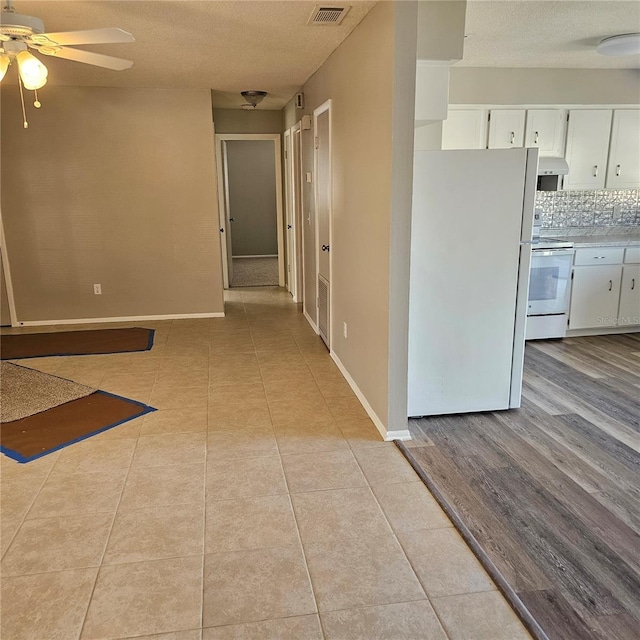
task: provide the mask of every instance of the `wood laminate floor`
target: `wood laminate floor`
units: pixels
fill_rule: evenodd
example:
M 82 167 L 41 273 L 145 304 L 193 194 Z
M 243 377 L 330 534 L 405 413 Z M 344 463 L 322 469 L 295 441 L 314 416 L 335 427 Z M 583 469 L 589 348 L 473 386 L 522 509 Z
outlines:
M 461 519 L 551 640 L 638 640 L 640 631 L 640 333 L 531 342 L 527 343 L 522 408 L 510 411 L 425 418 L 409 421 L 413 440 L 404 445 Z

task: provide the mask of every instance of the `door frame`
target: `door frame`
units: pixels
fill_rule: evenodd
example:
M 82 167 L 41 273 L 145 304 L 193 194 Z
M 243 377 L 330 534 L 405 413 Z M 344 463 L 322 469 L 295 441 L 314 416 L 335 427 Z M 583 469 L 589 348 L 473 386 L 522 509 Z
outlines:
M 228 268 L 229 260 L 232 256 L 228 256 L 226 234 L 230 233 L 230 226 L 228 222 L 229 213 L 227 204 L 228 184 L 228 175 L 226 163 L 223 162 L 223 143 L 227 141 L 267 140 L 274 143 L 275 176 L 276 186 L 276 215 L 278 258 L 278 286 L 285 287 L 284 230 L 283 195 L 281 134 L 215 134 L 215 146 L 219 213 L 220 231 L 220 242 L 223 272 L 223 282 L 225 290 L 230 287 Z
M 0 257 L 2 261 L 3 270 L 8 301 L 11 326 L 16 327 L 20 326 L 17 316 L 11 271 L 7 249 L 3 218 L 1 208 L 0 211 Z
M 314 186 L 313 191 L 314 195 L 315 227 L 315 258 L 316 320 L 316 325 L 319 326 L 319 305 L 318 284 L 320 272 L 320 250 L 318 204 L 318 172 L 317 127 L 318 117 L 328 110 L 329 140 L 329 167 L 328 171 L 329 181 L 329 208 L 328 217 L 329 239 L 329 294 L 328 298 L 329 310 L 327 333 L 330 353 L 332 349 L 333 305 L 333 268 L 332 251 L 333 247 L 332 226 L 333 211 L 332 140 L 332 99 L 328 99 L 313 111 L 314 157 L 313 165 L 314 169 Z

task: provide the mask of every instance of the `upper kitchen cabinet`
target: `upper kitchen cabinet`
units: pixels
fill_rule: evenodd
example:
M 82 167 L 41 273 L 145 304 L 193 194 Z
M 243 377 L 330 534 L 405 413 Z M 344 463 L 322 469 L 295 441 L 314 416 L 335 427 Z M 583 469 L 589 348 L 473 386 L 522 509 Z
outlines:
M 523 147 L 525 124 L 525 109 L 499 109 L 490 111 L 488 148 L 493 149 L 519 147 Z
M 600 189 L 604 188 L 612 117 L 612 110 L 608 109 L 569 110 L 569 117 L 567 134 L 566 157 L 569 167 L 569 174 L 564 178 L 563 189 L 583 190 Z
M 563 109 L 527 109 L 524 146 L 528 148 L 535 147 L 539 148 L 539 156 L 564 157 L 567 114 L 567 110 Z
M 611 141 L 609 153 L 609 159 L 606 178 L 606 187 L 615 189 L 636 188 L 640 185 L 640 109 L 622 109 L 613 111 L 613 123 L 611 131 Z
M 442 149 L 485 149 L 487 145 L 488 109 L 449 109 L 447 119 L 443 121 L 442 134 Z

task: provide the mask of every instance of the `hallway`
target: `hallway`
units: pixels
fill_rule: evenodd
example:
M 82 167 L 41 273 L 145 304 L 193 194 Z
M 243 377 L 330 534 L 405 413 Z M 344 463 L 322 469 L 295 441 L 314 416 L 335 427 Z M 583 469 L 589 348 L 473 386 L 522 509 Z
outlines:
M 518 640 L 530 637 L 393 442 L 385 444 L 323 346 L 285 290 L 273 288 L 227 291 L 226 318 L 137 323 L 156 328 L 155 346 L 144 353 L 24 360 L 20 363 L 151 404 L 159 410 L 23 466 L 2 456 L 2 636 L 3 640 L 139 638 L 162 640 L 228 640 L 232 639 L 351 640 L 379 638 L 415 640 Z

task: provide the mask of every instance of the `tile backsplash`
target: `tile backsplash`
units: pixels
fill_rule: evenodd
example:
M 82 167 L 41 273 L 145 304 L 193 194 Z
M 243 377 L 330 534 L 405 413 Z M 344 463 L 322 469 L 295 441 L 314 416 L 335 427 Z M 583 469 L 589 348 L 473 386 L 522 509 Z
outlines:
M 631 226 L 640 226 L 640 189 L 627 189 L 625 190 L 566 191 L 540 191 L 536 193 L 536 207 L 542 210 L 542 228 L 596 227 Z

